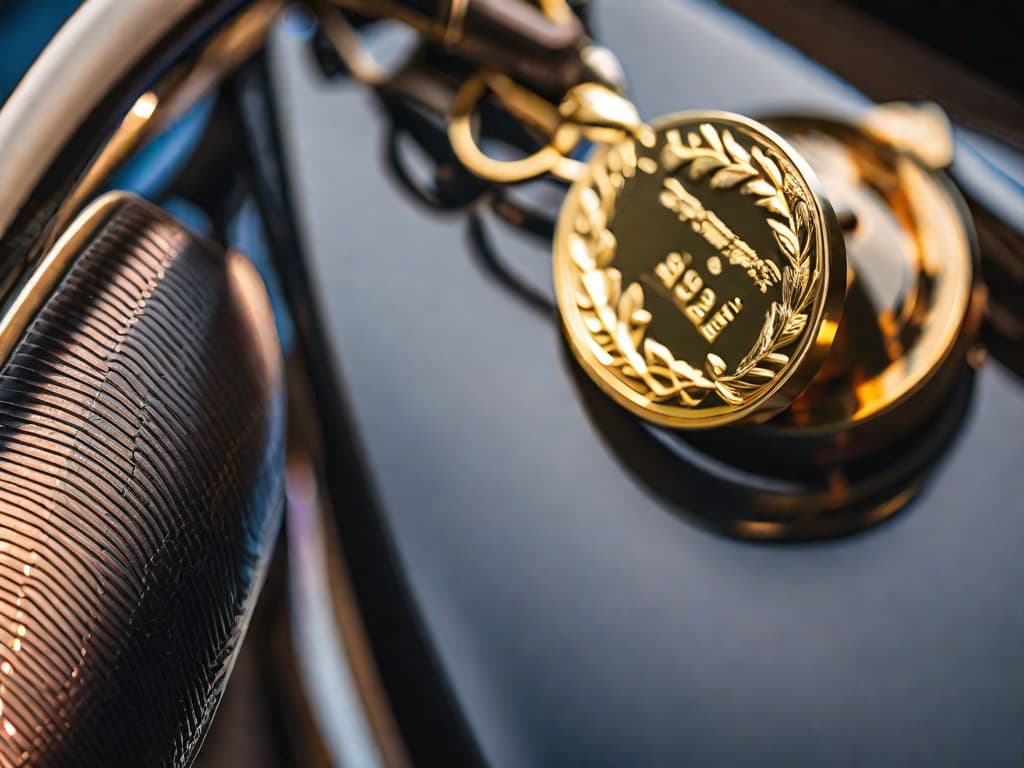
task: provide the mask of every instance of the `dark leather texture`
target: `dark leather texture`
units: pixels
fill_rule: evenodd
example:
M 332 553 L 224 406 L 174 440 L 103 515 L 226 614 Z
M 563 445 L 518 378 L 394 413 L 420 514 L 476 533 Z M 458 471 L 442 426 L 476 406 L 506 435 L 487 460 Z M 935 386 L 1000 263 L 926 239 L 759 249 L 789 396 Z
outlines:
M 0 764 L 174 766 L 191 763 L 215 710 L 254 602 L 282 509 L 283 406 L 278 355 L 267 355 L 266 331 L 253 309 L 252 286 L 240 285 L 229 258 L 147 203 L 127 200 L 100 227 L 24 335 L 0 375 Z

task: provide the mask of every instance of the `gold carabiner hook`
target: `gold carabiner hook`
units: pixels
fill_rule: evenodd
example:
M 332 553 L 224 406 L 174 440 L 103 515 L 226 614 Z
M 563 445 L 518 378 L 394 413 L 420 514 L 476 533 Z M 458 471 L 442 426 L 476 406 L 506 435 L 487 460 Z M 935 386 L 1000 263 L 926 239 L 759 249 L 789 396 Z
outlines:
M 594 83 L 583 83 L 569 90 L 558 107 L 519 85 L 503 74 L 482 71 L 465 82 L 456 95 L 450 115 L 449 138 L 456 155 L 466 168 L 482 178 L 501 183 L 511 183 L 528 180 L 548 173 L 567 181 L 577 180 L 586 165 L 568 156 L 584 138 L 600 142 L 613 142 L 630 135 L 646 146 L 653 142 L 653 132 L 641 119 L 632 102 L 604 86 Z M 549 142 L 531 155 L 515 160 L 498 160 L 484 153 L 473 135 L 472 120 L 477 106 L 489 89 L 511 114 L 537 128 L 549 137 Z
M 490 73 L 480 73 L 468 79 L 459 90 L 453 102 L 448 129 L 449 140 L 457 157 L 468 170 L 482 178 L 499 183 L 513 183 L 528 180 L 549 173 L 568 181 L 576 180 L 584 168 L 584 164 L 567 156 L 583 137 L 580 128 L 561 120 L 556 107 L 514 84 L 506 76 Z M 473 133 L 473 120 L 477 106 L 489 89 L 495 91 L 513 114 L 549 132 L 550 142 L 526 157 L 514 160 L 497 160 L 482 151 Z

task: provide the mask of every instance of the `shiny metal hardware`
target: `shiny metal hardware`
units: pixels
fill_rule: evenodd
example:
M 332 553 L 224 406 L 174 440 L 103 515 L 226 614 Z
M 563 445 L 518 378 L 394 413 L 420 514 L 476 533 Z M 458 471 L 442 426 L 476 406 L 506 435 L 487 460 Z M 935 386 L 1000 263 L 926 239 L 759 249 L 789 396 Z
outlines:
M 578 179 L 587 166 L 570 155 L 583 140 L 607 143 L 629 135 L 646 144 L 653 141 L 653 131 L 641 121 L 634 105 L 624 97 L 601 85 L 586 82 L 572 88 L 557 107 L 519 85 L 503 74 L 484 71 L 468 79 L 456 95 L 449 118 L 449 137 L 456 155 L 470 171 L 487 180 L 499 183 L 512 183 L 528 180 L 549 173 L 569 182 Z M 489 90 L 506 110 L 547 137 L 547 143 L 528 157 L 514 160 L 496 160 L 483 152 L 473 134 L 473 122 L 478 105 Z
M 971 223 L 950 184 L 938 172 L 951 160 L 952 138 L 947 117 L 933 105 L 889 104 L 868 110 L 856 125 L 796 119 L 778 125 L 788 138 L 787 126 L 801 136 L 791 169 L 805 161 L 828 179 L 824 189 L 838 214 L 829 224 L 824 218 L 817 226 L 834 229 L 831 240 L 852 243 L 858 258 L 850 266 L 846 289 L 863 298 L 865 288 L 897 269 L 904 295 L 891 299 L 894 305 L 865 316 L 861 297 L 852 303 L 848 319 L 840 325 L 837 314 L 826 323 L 828 342 L 838 339 L 837 348 L 827 356 L 820 376 L 804 377 L 788 397 L 743 416 L 716 417 L 703 426 L 751 418 L 759 422 L 794 405 L 779 422 L 831 434 L 883 430 L 871 423 L 895 411 L 898 423 L 918 423 L 925 402 L 949 380 L 937 373 L 948 368 L 959 369 L 973 353 L 984 296 L 978 275 Z M 579 184 L 593 184 L 593 168 L 618 147 L 632 147 L 626 154 L 633 158 L 652 143 L 654 134 L 627 99 L 598 84 L 587 83 L 570 90 L 557 108 L 501 75 L 486 72 L 464 83 L 451 112 L 449 134 L 457 156 L 472 173 L 492 181 L 509 184 L 547 173 L 575 183 L 567 199 L 574 200 Z M 482 153 L 471 132 L 472 114 L 487 89 L 505 110 L 550 139 L 537 152 L 519 161 L 498 161 Z M 861 359 L 862 344 L 850 341 L 870 325 L 888 337 L 889 366 L 868 374 Z M 739 170 L 745 158 L 727 153 L 718 136 L 700 136 L 695 123 L 689 129 L 698 135 L 698 152 L 722 154 L 715 167 Z M 654 416 L 650 408 L 655 391 L 615 398 L 642 416 L 678 427 L 685 423 Z M 569 236 L 556 236 L 556 285 L 566 279 L 561 270 L 575 259 Z M 695 379 L 697 388 L 712 386 L 711 374 L 677 361 L 678 370 L 663 372 L 673 382 L 680 373 Z M 587 165 L 568 156 L 583 138 L 607 146 Z M 841 174 L 818 149 L 828 140 L 844 149 L 845 170 Z M 592 375 L 600 370 L 583 342 L 572 346 Z M 615 376 L 601 384 L 606 391 L 628 393 L 633 387 L 614 384 Z M 734 236 L 716 213 L 700 212 L 714 220 L 726 239 Z M 565 288 L 561 303 L 563 316 L 577 290 Z M 600 202 L 601 217 L 612 219 L 615 202 Z M 724 399 L 745 400 L 743 393 L 730 389 Z M 562 222 L 579 221 L 579 214 L 563 214 Z M 690 206 L 700 206 L 698 198 L 684 192 Z M 728 186 L 725 173 L 711 187 Z M 655 157 L 641 158 L 653 173 Z M 816 139 L 807 139 L 811 123 L 816 127 Z M 864 442 L 864 446 L 885 443 L 883 438 Z M 702 281 L 722 279 L 715 275 L 703 274 Z M 633 354 L 643 355 L 643 339 Z M 768 379 L 769 369 L 756 368 Z M 604 329 L 615 336 L 614 324 Z
M 957 375 L 978 359 L 977 345 L 987 293 L 981 279 L 974 228 L 965 204 L 941 167 L 950 138 L 945 118 L 936 108 L 905 105 L 883 105 L 868 111 L 859 122 L 797 116 L 770 118 L 765 122 L 786 136 L 816 170 L 827 194 L 838 206 L 855 212 L 856 224 L 845 236 L 850 269 L 844 315 L 834 348 L 819 377 L 770 429 L 779 434 L 847 435 L 849 454 L 864 455 L 918 428 L 945 396 Z M 879 134 L 879 115 L 899 115 L 902 125 L 916 124 L 918 131 Z M 918 141 L 900 143 L 912 134 Z

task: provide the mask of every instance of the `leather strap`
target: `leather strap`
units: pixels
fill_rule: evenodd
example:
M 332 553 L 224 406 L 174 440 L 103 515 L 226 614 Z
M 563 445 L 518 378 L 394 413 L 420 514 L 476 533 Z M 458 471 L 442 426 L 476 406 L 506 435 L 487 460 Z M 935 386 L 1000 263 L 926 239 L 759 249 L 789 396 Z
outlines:
M 440 44 L 450 53 L 478 65 L 498 70 L 540 93 L 556 98 L 573 86 L 593 77 L 583 57 L 588 40 L 583 24 L 574 14 L 557 20 L 545 16 L 540 7 L 525 0 L 466 0 L 453 6 L 450 0 L 398 0 L 382 3 L 368 3 L 364 0 L 334 0 L 342 6 L 366 16 L 351 19 L 357 25 L 388 16 L 401 18 Z M 452 20 L 452 7 L 457 9 L 457 16 Z M 454 22 L 455 28 L 446 26 L 446 22 Z

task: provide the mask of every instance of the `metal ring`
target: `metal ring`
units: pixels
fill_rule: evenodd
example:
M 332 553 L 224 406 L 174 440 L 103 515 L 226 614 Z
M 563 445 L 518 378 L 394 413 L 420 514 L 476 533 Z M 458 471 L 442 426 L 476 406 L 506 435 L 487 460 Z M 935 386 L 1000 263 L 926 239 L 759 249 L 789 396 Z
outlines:
M 455 154 L 466 168 L 480 177 L 499 183 L 512 183 L 529 180 L 550 173 L 567 181 L 572 181 L 579 177 L 585 165 L 564 155 L 581 139 L 579 128 L 566 124 L 557 130 L 550 143 L 524 158 L 508 161 L 495 159 L 482 151 L 473 134 L 472 119 L 478 104 L 488 91 L 486 78 L 478 74 L 470 78 L 461 86 L 454 100 L 449 121 L 448 134 Z

